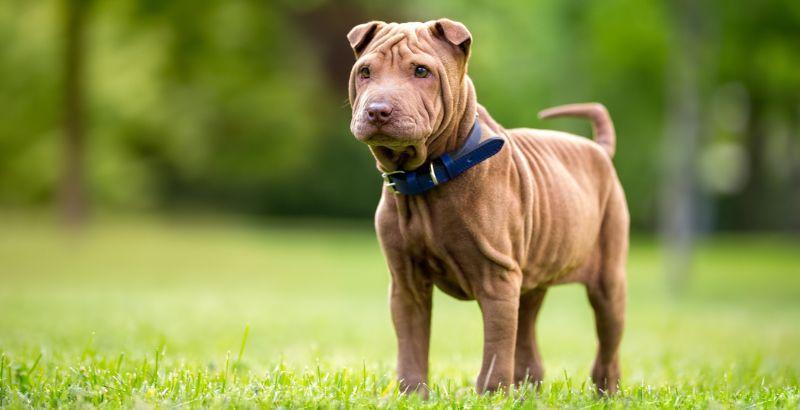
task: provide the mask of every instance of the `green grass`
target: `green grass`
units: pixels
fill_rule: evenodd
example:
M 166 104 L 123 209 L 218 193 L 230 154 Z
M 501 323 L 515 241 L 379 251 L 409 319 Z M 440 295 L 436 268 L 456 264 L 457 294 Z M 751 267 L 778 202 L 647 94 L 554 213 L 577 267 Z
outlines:
M 437 292 L 435 299 L 431 361 L 431 400 L 398 395 L 393 372 L 395 346 L 387 306 L 388 275 L 370 225 L 306 221 L 237 221 L 196 218 L 137 217 L 100 219 L 78 238 L 54 229 L 46 217 L 8 212 L 0 218 L 0 406 L 25 407 L 97 405 L 115 407 L 167 406 L 362 407 L 429 407 L 442 408 L 515 406 L 536 407 L 799 407 L 800 398 L 800 242 L 779 236 L 729 236 L 703 242 L 698 250 L 695 274 L 682 297 L 669 297 L 660 271 L 663 261 L 656 242 L 646 238 L 634 239 L 629 266 L 629 315 L 622 353 L 624 380 L 620 393 L 606 400 L 595 395 L 587 376 L 595 348 L 592 315 L 580 286 L 555 287 L 547 296 L 538 329 L 547 375 L 540 390 L 526 388 L 507 394 L 477 396 L 471 387 L 480 363 L 482 333 L 478 308 L 473 302 L 457 302 Z

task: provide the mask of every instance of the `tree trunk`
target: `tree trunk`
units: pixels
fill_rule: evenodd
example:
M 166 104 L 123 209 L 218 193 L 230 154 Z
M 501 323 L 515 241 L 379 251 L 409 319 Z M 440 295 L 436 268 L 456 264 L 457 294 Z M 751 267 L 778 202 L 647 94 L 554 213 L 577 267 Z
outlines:
M 694 0 L 682 0 L 674 3 L 674 19 L 676 39 L 673 44 L 667 75 L 667 107 L 664 146 L 664 177 L 661 199 L 661 234 L 665 249 L 665 268 L 667 283 L 672 291 L 679 292 L 684 288 L 690 274 L 695 240 L 697 177 L 696 168 L 700 123 L 700 96 L 698 74 L 699 13 Z
M 765 189 L 766 178 L 763 160 L 765 152 L 766 129 L 764 100 L 759 94 L 758 88 L 751 86 L 748 121 L 746 132 L 745 146 L 747 154 L 748 177 L 742 192 L 738 215 L 744 228 L 752 230 L 762 226 L 770 220 L 759 215 L 764 212 L 763 199 L 767 193 Z
M 789 211 L 789 228 L 794 231 L 800 233 L 800 103 L 795 105 L 793 112 L 790 113 L 789 118 L 791 118 L 790 127 L 789 151 L 791 156 L 790 192 L 789 195 L 790 204 Z
M 84 0 L 64 0 L 63 15 L 65 45 L 63 55 L 63 85 L 64 89 L 62 159 L 58 200 L 60 215 L 65 223 L 72 225 L 79 225 L 84 222 L 87 214 L 87 192 L 85 184 L 85 150 L 83 69 L 84 63 L 84 16 L 86 9 Z

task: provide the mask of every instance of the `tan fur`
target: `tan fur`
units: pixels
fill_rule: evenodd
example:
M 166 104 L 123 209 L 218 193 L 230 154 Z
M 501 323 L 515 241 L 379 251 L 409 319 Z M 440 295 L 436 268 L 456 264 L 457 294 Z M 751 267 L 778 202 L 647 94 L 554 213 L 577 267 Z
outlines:
M 484 137 L 498 136 L 506 140 L 506 146 L 495 156 L 445 184 L 418 196 L 399 195 L 384 189 L 376 214 L 376 228 L 391 274 L 390 306 L 398 341 L 398 377 L 404 390 L 426 391 L 433 285 L 455 298 L 478 300 L 484 323 L 484 360 L 475 386 L 479 391 L 492 390 L 528 379 L 538 384 L 544 373 L 536 343 L 535 320 L 548 286 L 576 281 L 584 284 L 595 313 L 599 345 L 591 376 L 601 391 L 615 391 L 619 378 L 618 350 L 624 321 L 629 216 L 624 195 L 611 160 L 614 150 L 614 131 L 604 107 L 598 104 L 567 106 L 544 112 L 543 116 L 578 115 L 593 120 L 597 142 L 561 132 L 530 129 L 503 129 L 476 100 L 473 85 L 466 73 L 472 37 L 462 24 L 445 19 L 425 23 L 368 23 L 355 27 L 347 37 L 358 59 L 350 76 L 350 99 L 353 110 L 351 129 L 357 138 L 370 146 L 380 170 L 415 169 L 430 159 L 459 148 L 465 140 L 477 115 Z M 365 113 L 371 103 L 391 107 L 390 119 L 380 125 L 370 121 Z M 415 66 L 423 64 L 433 73 L 427 78 L 414 77 Z M 365 79 L 359 72 L 367 64 L 371 75 Z

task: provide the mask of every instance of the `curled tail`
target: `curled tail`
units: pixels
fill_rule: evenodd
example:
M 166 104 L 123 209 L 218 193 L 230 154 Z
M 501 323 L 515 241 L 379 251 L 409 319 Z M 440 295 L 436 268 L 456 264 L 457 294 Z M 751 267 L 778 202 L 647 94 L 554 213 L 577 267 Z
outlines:
M 593 129 L 594 139 L 607 153 L 612 159 L 615 152 L 616 136 L 613 124 L 607 109 L 601 103 L 582 103 L 580 104 L 572 104 L 554 107 L 542 111 L 538 113 L 539 119 L 546 119 L 564 116 L 588 118 L 592 121 Z

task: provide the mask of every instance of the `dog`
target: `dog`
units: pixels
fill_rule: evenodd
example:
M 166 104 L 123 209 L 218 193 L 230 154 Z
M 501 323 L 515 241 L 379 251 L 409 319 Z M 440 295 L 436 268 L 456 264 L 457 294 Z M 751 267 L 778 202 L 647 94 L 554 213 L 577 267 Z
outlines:
M 540 112 L 540 117 L 575 116 L 592 120 L 595 140 L 556 131 L 532 129 L 503 129 L 476 100 L 476 92 L 467 71 L 473 36 L 463 24 L 446 18 L 422 23 L 390 23 L 374 21 L 356 26 L 346 35 L 356 57 L 349 79 L 349 99 L 352 109 L 351 132 L 371 150 L 385 183 L 375 217 L 376 230 L 391 275 L 390 308 L 398 345 L 397 370 L 400 390 L 426 395 L 433 285 L 458 300 L 477 300 L 482 314 L 484 330 L 483 360 L 476 384 L 477 392 L 493 391 L 528 381 L 539 385 L 544 375 L 536 340 L 535 321 L 548 288 L 561 283 L 583 283 L 595 315 L 599 348 L 590 374 L 599 392 L 616 392 L 620 376 L 618 352 L 624 327 L 629 220 L 626 198 L 612 162 L 615 146 L 615 131 L 607 110 L 598 103 L 565 105 Z

